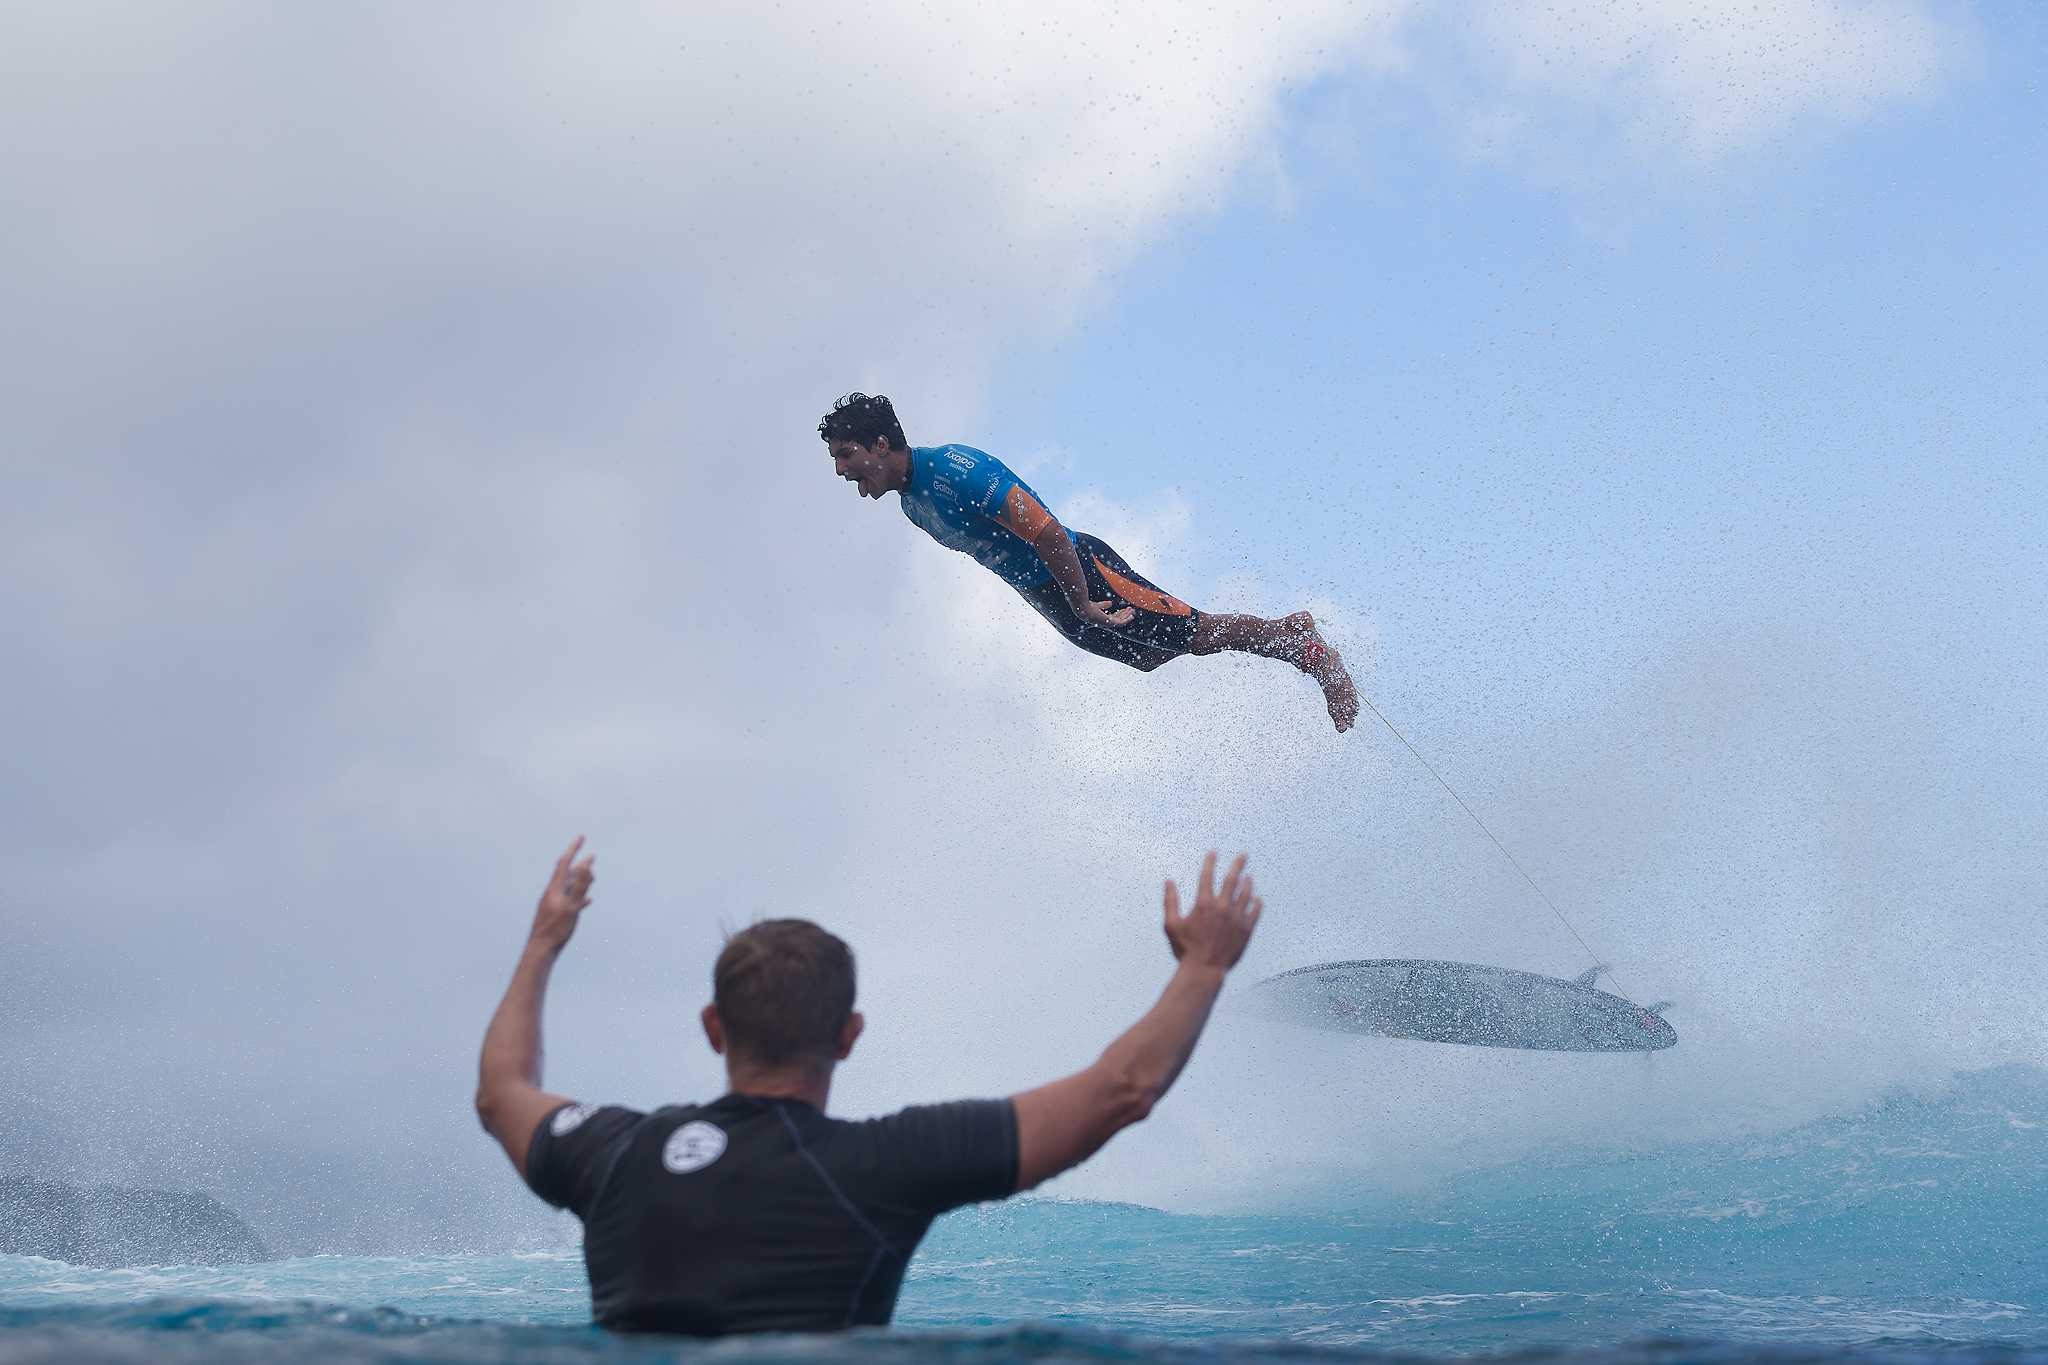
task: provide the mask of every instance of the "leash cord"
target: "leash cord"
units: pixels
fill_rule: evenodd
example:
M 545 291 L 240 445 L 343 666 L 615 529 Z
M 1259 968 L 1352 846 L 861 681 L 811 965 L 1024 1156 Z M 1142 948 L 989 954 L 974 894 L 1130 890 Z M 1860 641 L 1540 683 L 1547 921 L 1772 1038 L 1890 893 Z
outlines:
M 1607 976 L 1624 999 L 1632 1005 L 1636 1004 L 1615 976 L 1549 897 L 1471 808 L 1371 701 L 1361 693 L 1358 698 L 1386 727 L 1459 805 L 1550 909 L 1557 918 L 1594 960 L 1596 968 Z

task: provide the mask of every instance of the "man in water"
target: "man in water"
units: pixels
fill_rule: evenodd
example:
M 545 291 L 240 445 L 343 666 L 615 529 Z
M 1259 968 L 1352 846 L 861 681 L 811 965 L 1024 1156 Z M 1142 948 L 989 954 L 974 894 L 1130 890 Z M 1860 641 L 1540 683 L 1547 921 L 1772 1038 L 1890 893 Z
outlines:
M 483 1042 L 476 1106 L 481 1120 L 536 1195 L 581 1217 L 594 1315 L 607 1328 L 710 1336 L 758 1331 L 822 1331 L 888 1323 L 908 1261 L 934 1217 L 952 1208 L 1025 1191 L 1092 1156 L 1118 1131 L 1145 1118 L 1186 1065 L 1229 969 L 1239 961 L 1262 910 L 1240 855 L 1216 887 L 1214 851 L 1206 857 L 1193 909 L 1183 917 L 1175 883 L 1164 883 L 1164 929 L 1178 965 L 1158 1002 L 1089 1068 L 1006 1099 L 914 1106 L 883 1118 L 852 1122 L 825 1117 L 833 1073 L 861 1036 L 852 953 L 842 941 L 806 920 L 766 920 L 729 938 L 714 968 L 714 996 L 700 1016 L 710 1047 L 725 1056 L 730 1091 L 708 1105 L 673 1105 L 650 1112 L 580 1103 L 542 1090 L 542 1007 L 549 974 L 589 901 L 592 859 L 576 860 L 580 837 L 559 860 L 538 907 L 526 948 Z
M 1183 654 L 1207 655 L 1230 649 L 1289 662 L 1319 683 L 1337 731 L 1349 730 L 1360 710 L 1356 692 L 1338 654 L 1322 640 L 1309 613 L 1303 611 L 1277 620 L 1199 611 L 1156 588 L 1099 538 L 1063 528 L 1029 487 L 997 458 L 962 445 L 910 448 L 888 398 L 855 393 L 840 399 L 819 426 L 839 476 L 856 484 L 860 496 L 877 499 L 897 491 L 904 514 L 941 544 L 971 556 L 1005 580 L 1070 641 L 1091 652 L 1147 672 Z

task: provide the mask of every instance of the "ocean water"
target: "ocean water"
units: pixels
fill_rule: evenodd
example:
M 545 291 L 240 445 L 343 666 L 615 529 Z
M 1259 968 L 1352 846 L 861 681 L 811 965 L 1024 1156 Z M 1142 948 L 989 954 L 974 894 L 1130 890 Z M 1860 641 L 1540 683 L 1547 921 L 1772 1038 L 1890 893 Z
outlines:
M 1408 1201 L 1341 1213 L 1199 1218 L 1121 1204 L 1027 1200 L 963 1211 L 937 1223 L 913 1265 L 890 1332 L 703 1344 L 615 1338 L 590 1328 L 580 1256 L 572 1251 L 392 1258 L 316 1257 L 254 1266 L 90 1269 L 27 1257 L 0 1257 L 0 1362 L 168 1359 L 446 1361 L 648 1360 L 703 1356 L 942 1362 L 1091 1359 L 1237 1362 L 1506 1354 L 1585 1361 L 1975 1359 L 2048 1360 L 2048 1073 L 2013 1066 L 1965 1076 L 1939 1097 L 1894 1096 L 1867 1111 L 1770 1137 L 1522 1165 L 1471 1174 Z

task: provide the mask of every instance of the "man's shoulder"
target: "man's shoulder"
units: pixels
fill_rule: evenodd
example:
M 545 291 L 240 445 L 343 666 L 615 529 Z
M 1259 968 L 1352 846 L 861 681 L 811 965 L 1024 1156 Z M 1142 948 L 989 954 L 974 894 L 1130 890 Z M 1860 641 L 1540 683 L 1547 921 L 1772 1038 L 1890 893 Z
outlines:
M 643 1113 L 623 1105 L 571 1101 L 550 1111 L 542 1120 L 541 1129 L 550 1139 L 565 1139 L 597 1121 L 596 1127 L 614 1127 L 622 1123 L 630 1123 L 645 1117 Z
M 530 1164 L 558 1158 L 574 1158 L 606 1146 L 613 1140 L 635 1128 L 647 1116 L 642 1112 L 622 1105 L 572 1102 L 557 1107 L 544 1116 L 534 1131 L 529 1158 Z
M 572 1102 L 557 1107 L 541 1119 L 534 1135 L 530 1164 L 539 1165 L 565 1161 L 573 1163 L 597 1159 L 616 1149 L 616 1145 L 637 1133 L 673 1129 L 712 1111 L 712 1106 L 697 1104 L 670 1104 L 646 1111 L 619 1104 Z
M 621 1104 L 603 1104 L 571 1101 L 550 1111 L 542 1120 L 535 1133 L 536 1144 L 562 1150 L 588 1151 L 644 1127 L 651 1129 L 670 1128 L 704 1116 L 724 1117 L 716 1103 L 671 1103 L 645 1111 Z
M 835 1121 L 839 1158 L 887 1176 L 906 1197 L 936 1210 L 1009 1195 L 1015 1190 L 1018 1148 L 1015 1109 L 1010 1099 L 973 1099 L 912 1106 L 888 1115 L 853 1122 Z
M 1023 481 L 1002 461 L 973 447 L 953 444 L 941 446 L 913 448 L 912 474 L 904 501 L 906 513 L 918 520 L 911 503 L 928 504 L 944 518 L 954 519 L 971 514 L 982 517 L 993 516 L 1008 488 Z
M 555 1107 L 540 1120 L 531 1138 L 524 1173 L 529 1187 L 548 1203 L 584 1214 L 601 1181 L 598 1177 L 622 1142 L 626 1142 L 646 1115 L 624 1106 L 571 1102 Z
M 956 477 L 964 477 L 980 473 L 1004 473 L 1016 477 L 1001 460 L 977 448 L 955 443 L 931 447 L 915 447 L 912 451 L 914 469 L 928 479 L 942 481 Z
M 945 460 L 959 466 L 994 461 L 995 457 L 977 448 L 958 443 L 948 443 L 942 445 L 911 448 L 913 456 L 922 456 L 937 460 Z
M 997 1131 L 1006 1126 L 1014 1128 L 1014 1110 L 1009 1098 L 997 1099 L 965 1099 L 908 1106 L 893 1113 L 856 1120 L 826 1119 L 836 1130 L 883 1141 L 917 1141 L 927 1139 L 946 1139 L 963 1132 Z

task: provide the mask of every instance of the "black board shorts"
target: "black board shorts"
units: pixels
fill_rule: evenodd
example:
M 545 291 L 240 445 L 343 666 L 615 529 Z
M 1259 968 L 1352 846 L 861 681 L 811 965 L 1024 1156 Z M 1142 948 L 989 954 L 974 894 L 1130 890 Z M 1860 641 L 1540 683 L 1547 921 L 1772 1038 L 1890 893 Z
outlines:
M 1133 607 L 1135 616 L 1126 626 L 1108 628 L 1084 622 L 1073 610 L 1056 579 L 1019 591 L 1023 597 L 1062 634 L 1085 651 L 1146 671 L 1190 649 L 1201 614 L 1136 573 L 1116 551 L 1097 537 L 1078 532 L 1073 534 L 1092 601 L 1107 601 L 1112 613 Z

